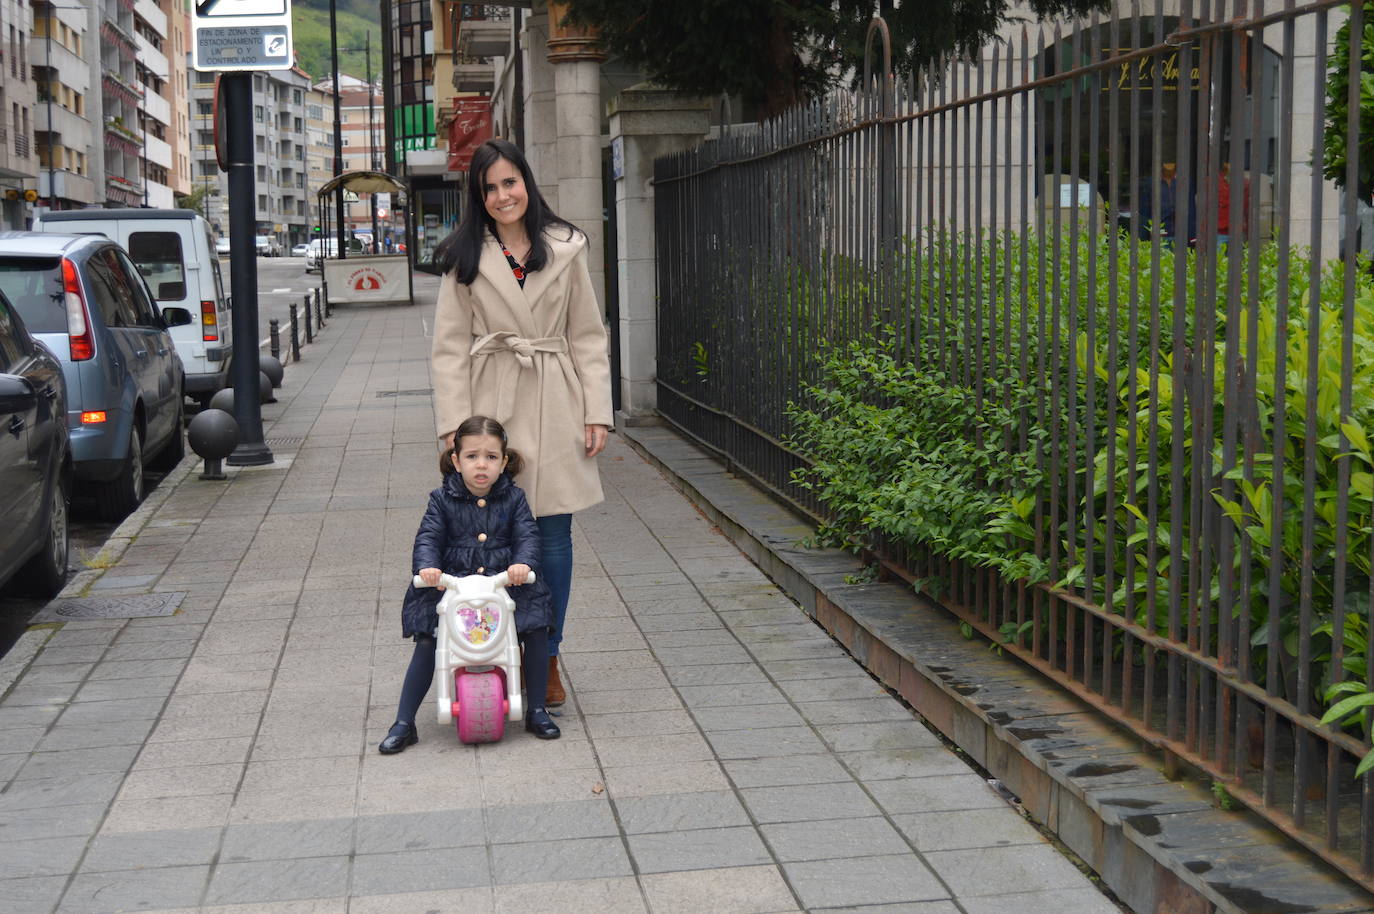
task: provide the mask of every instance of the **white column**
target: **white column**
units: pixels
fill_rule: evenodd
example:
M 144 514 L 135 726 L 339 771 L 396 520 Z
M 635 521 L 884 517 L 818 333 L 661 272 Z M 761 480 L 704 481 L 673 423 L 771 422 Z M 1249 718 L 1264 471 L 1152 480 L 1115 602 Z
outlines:
M 558 187 L 559 214 L 585 232 L 588 238 L 588 266 L 598 301 L 605 302 L 603 196 L 601 156 L 600 109 L 600 64 L 594 60 L 575 60 L 555 63 Z
M 618 422 L 630 424 L 653 415 L 656 410 L 656 268 L 653 176 L 654 158 L 687 148 L 701 140 L 709 130 L 711 102 L 643 84 L 623 91 L 609 105 L 613 158 L 619 170 L 615 185 L 617 232 L 621 413 Z
M 547 60 L 548 13 L 541 10 L 525 18 L 524 29 L 525 46 L 524 63 L 524 151 L 533 171 L 541 192 L 554 212 L 561 214 L 560 206 L 554 77 L 555 67 Z

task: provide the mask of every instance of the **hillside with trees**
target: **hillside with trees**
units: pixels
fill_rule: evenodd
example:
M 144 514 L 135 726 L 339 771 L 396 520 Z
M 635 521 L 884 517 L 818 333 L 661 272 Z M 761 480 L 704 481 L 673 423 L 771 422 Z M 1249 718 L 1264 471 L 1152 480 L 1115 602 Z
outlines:
M 295 0 L 292 7 L 295 51 L 299 65 L 317 82 L 329 78 L 331 74 L 330 55 L 329 0 Z M 381 51 L 378 6 L 375 0 L 337 0 L 338 45 L 342 48 L 363 48 L 367 33 L 371 30 L 373 47 L 372 64 L 374 73 L 381 70 Z M 339 62 L 340 72 L 363 78 L 366 74 L 365 54 L 360 50 L 356 52 L 341 52 Z

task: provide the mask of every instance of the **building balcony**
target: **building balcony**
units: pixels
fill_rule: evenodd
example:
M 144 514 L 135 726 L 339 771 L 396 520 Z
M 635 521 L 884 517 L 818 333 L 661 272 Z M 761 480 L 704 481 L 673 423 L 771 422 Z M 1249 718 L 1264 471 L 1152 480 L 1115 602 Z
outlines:
M 154 181 L 148 181 L 148 205 L 153 208 L 168 209 L 175 208 L 175 196 L 171 187 Z
M 145 155 L 147 161 L 165 168 L 171 169 L 173 159 L 170 145 L 165 141 L 149 134 L 145 139 L 146 146 Z
M 136 156 L 140 155 L 142 148 L 142 136 L 127 129 L 123 125 L 111 120 L 104 125 L 104 146 L 108 149 L 112 149 L 130 155 Z
M 129 105 L 138 106 L 142 101 L 143 96 L 141 87 L 136 84 L 125 79 L 119 73 L 107 68 L 102 72 L 102 90 L 106 96 L 120 100 Z
M 92 204 L 97 202 L 94 182 L 90 177 L 61 169 L 50 171 L 43 167 L 38 174 L 38 190 L 40 197 L 47 198 L 54 195 L 49 190 L 49 177 L 51 176 L 56 198 L 84 204 Z
M 107 199 L 126 206 L 141 206 L 143 202 L 143 187 L 141 183 L 119 176 L 107 176 L 105 192 Z
M 486 18 L 482 19 L 465 19 L 460 22 L 458 32 L 458 52 L 463 56 L 477 58 L 503 57 L 508 55 L 511 43 L 511 22 L 507 19 Z
M 56 141 L 60 144 L 76 149 L 83 149 L 92 143 L 94 135 L 93 124 L 87 119 L 54 102 L 51 106 L 52 132 L 57 135 Z M 41 99 L 33 110 L 33 126 L 35 135 L 49 133 L 49 106 Z
M 133 7 L 134 12 L 146 22 L 159 34 L 165 37 L 169 35 L 167 19 L 166 15 L 153 0 L 135 0 Z
M 461 92 L 490 93 L 495 85 L 495 68 L 490 62 L 480 63 L 470 63 L 462 62 L 453 67 L 453 83 L 455 90 Z
M 88 92 L 90 71 L 88 62 L 75 54 L 55 40 L 51 42 L 41 36 L 34 36 L 29 39 L 28 59 L 35 71 L 50 69 L 54 71 L 54 80 L 74 90 L 84 93 Z
M 172 115 L 170 103 L 164 98 L 145 86 L 141 86 L 144 92 L 141 107 L 147 116 L 166 126 L 172 126 Z
M 108 18 L 102 22 L 100 31 L 102 43 L 115 47 L 119 53 L 121 59 L 134 59 L 137 52 L 137 47 L 134 35 L 125 30 L 114 21 Z
M 157 48 L 141 34 L 135 34 L 136 60 L 145 67 L 165 79 L 170 77 L 168 59 L 162 50 Z

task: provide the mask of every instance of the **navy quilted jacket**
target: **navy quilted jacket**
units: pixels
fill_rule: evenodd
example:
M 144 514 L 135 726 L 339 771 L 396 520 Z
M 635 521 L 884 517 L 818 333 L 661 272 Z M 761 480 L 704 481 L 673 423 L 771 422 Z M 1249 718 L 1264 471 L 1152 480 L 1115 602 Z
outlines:
M 442 486 L 432 491 L 415 539 L 412 562 L 412 576 L 423 568 L 434 567 L 456 576 L 482 573 L 493 575 L 516 563 L 528 564 L 536 573 L 536 582 L 507 589 L 516 602 L 517 632 L 524 633 L 554 625 L 549 587 L 541 579 L 541 538 L 523 492 L 506 473 L 501 475 L 485 498 L 475 498 L 467 489 L 458 473 L 446 476 Z M 443 593 L 436 588 L 415 588 L 412 583 L 406 591 L 402 611 L 403 633 L 407 638 L 419 634 L 435 635 L 437 628 L 436 606 Z

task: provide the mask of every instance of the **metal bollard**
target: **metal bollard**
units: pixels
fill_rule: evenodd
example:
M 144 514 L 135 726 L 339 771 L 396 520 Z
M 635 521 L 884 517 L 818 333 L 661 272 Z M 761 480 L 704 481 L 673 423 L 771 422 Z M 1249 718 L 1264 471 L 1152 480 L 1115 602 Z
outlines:
M 307 295 L 304 300 L 304 317 L 305 339 L 307 344 L 313 343 L 312 320 L 312 316 L 309 298 Z
M 269 319 L 270 339 L 270 347 L 269 352 L 272 357 L 280 362 L 280 336 L 279 321 L 276 319 Z
M 292 302 L 289 306 L 290 334 L 291 350 L 294 361 L 299 362 L 301 360 L 300 351 L 297 305 Z
M 328 299 L 323 293 L 322 289 L 316 288 L 316 293 L 324 303 L 324 310 L 327 317 L 332 317 L 332 306 Z
M 325 317 L 323 312 L 321 299 L 317 292 L 314 296 L 314 304 L 316 316 L 316 323 L 319 328 L 325 327 Z

